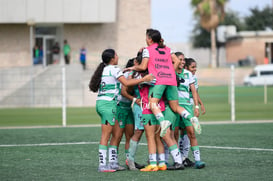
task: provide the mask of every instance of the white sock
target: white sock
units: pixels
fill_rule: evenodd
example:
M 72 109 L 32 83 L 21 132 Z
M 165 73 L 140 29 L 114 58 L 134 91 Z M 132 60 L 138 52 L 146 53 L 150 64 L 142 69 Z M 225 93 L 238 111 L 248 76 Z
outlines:
M 200 161 L 200 151 L 198 146 L 193 146 L 192 148 L 191 146 L 192 153 L 193 151 L 193 156 L 195 160 L 196 161 Z
M 99 145 L 99 166 L 105 166 L 106 164 L 107 150 L 107 146 L 101 145 Z
M 109 148 L 109 163 L 117 163 L 118 162 L 117 153 L 117 147 L 115 146 L 110 145 Z
M 158 155 L 158 162 L 159 164 L 157 165 L 161 166 L 165 164 L 165 154 L 163 153 L 159 154 Z
M 155 154 L 149 154 L 149 159 L 150 165 L 157 165 L 157 155 Z
M 182 164 L 182 159 L 181 154 L 176 144 L 170 147 L 169 148 L 171 156 L 172 154 L 173 161 L 177 163 Z
M 182 140 L 183 140 L 182 145 L 182 151 L 180 150 L 183 157 L 188 158 L 188 154 L 190 149 L 190 142 L 189 138 L 187 134 L 184 134 Z

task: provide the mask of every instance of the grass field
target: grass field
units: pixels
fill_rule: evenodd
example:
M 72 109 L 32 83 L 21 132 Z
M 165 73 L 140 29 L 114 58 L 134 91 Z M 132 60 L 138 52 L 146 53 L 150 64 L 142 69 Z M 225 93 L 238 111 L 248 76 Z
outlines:
M 15 129 L 1 129 L 5 127 L 35 126 L 62 125 L 62 108 L 0 108 L 0 154 L 0 180 L 109 180 L 113 181 L 124 180 L 128 181 L 135 180 L 208 180 L 273 180 L 273 123 L 241 124 L 221 124 L 209 125 L 203 124 L 203 133 L 198 138 L 201 151 L 202 160 L 206 162 L 206 169 L 198 170 L 190 168 L 182 171 L 164 171 L 152 173 L 135 172 L 127 171 L 112 173 L 97 173 L 98 161 L 98 144 L 101 132 L 99 127 L 36 128 L 36 129 L 25 128 Z M 264 105 L 263 87 L 236 87 L 236 120 L 248 120 L 252 121 L 263 120 L 273 120 L 273 87 L 268 87 L 268 103 Z M 228 86 L 220 86 L 218 87 L 200 87 L 199 92 L 207 110 L 206 114 L 200 117 L 200 121 L 204 123 L 208 121 L 223 121 L 230 120 L 230 105 L 228 102 Z M 69 107 L 67 110 L 67 125 L 100 124 L 100 119 L 96 113 L 95 107 L 81 107 L 75 108 Z M 147 150 L 146 139 L 142 138 L 141 143 L 143 143 L 138 150 L 136 160 L 140 163 L 146 163 L 147 157 Z M 119 158 L 121 165 L 125 164 L 124 144 L 121 144 Z
M 98 159 L 98 143 L 100 136 L 100 127 L 65 128 L 50 128 L 28 129 L 0 129 L 0 148 L 1 152 L 0 175 L 0 180 L 67 180 L 107 180 L 116 181 L 123 180 L 127 181 L 160 180 L 207 180 L 245 180 L 249 181 L 264 180 L 273 180 L 273 138 L 272 133 L 273 127 L 273 123 L 256 124 L 232 124 L 210 125 L 203 125 L 203 133 L 198 138 L 201 151 L 201 158 L 206 163 L 206 167 L 200 170 L 189 168 L 179 171 L 160 171 L 151 173 L 135 171 L 124 171 L 112 173 L 97 173 Z M 137 153 L 136 160 L 140 163 L 146 163 L 147 157 L 147 151 L 146 138 L 143 137 Z M 124 144 L 121 144 L 119 154 L 120 165 L 125 165 Z
M 268 100 L 267 104 L 264 104 L 264 92 L 263 87 L 236 87 L 236 120 L 273 120 L 273 87 L 268 87 Z M 45 125 L 62 125 L 62 108 L 2 108 L 0 111 L 0 127 L 7 126 L 22 126 Z M 200 95 L 205 105 L 207 111 L 205 115 L 201 115 L 200 118 L 201 122 L 210 121 L 222 121 L 231 120 L 230 107 L 228 99 L 228 87 L 226 86 L 209 87 L 202 86 L 199 90 Z M 94 107 L 76 107 L 78 108 L 68 107 L 67 112 L 67 125 L 88 124 L 100 124 L 100 119 L 96 112 Z

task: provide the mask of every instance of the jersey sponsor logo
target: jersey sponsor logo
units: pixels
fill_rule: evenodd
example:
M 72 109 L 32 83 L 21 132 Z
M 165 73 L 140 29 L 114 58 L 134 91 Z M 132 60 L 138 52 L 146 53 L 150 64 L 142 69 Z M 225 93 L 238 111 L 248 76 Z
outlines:
M 172 74 L 170 73 L 158 72 L 157 76 L 161 78 L 172 78 Z
M 157 69 L 161 69 L 161 68 L 165 69 L 169 69 L 169 66 L 165 65 L 155 64 L 155 68 Z
M 160 109 L 161 109 L 161 107 L 159 103 L 158 102 L 157 106 L 153 104 L 147 103 L 143 103 L 142 105 L 142 109 L 145 110 L 150 110 L 152 108 L 156 108 L 156 107 Z
M 160 62 L 168 62 L 168 59 L 165 59 L 155 58 L 155 61 Z

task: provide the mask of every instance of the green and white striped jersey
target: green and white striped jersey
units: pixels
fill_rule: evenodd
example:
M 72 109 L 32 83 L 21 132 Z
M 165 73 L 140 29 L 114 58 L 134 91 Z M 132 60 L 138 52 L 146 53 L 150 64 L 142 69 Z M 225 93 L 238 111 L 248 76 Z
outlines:
M 120 105 L 120 106 L 124 107 L 128 107 L 130 108 L 132 101 L 121 95 L 121 89 L 123 85 L 121 84 L 120 83 L 119 89 L 119 93 L 117 99 L 117 100 Z M 128 72 L 128 71 L 124 73 L 125 78 L 128 79 L 128 78 L 131 74 L 131 72 Z
M 114 100 L 117 96 L 119 92 L 119 89 L 120 83 L 118 80 L 119 77 L 124 76 L 124 75 L 120 68 L 114 65 L 107 65 L 104 69 L 102 75 L 100 86 L 98 93 L 97 100 L 105 100 L 109 101 Z
M 179 104 L 187 105 L 191 105 L 190 100 L 190 84 L 195 83 L 195 81 L 191 72 L 185 69 L 184 68 L 180 74 L 176 73 L 179 79 L 178 92 L 178 98 Z

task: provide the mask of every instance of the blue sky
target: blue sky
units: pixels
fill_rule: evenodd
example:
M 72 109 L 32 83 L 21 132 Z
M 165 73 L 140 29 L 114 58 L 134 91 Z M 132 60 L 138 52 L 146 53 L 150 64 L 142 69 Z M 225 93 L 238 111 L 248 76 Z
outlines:
M 167 42 L 185 42 L 189 41 L 189 38 L 194 25 L 193 10 L 190 4 L 191 0 L 151 0 L 152 12 L 151 16 L 152 18 L 152 28 L 158 29 L 161 33 L 166 43 Z M 229 0 L 226 6 L 226 10 L 230 9 L 236 12 L 238 12 L 240 17 L 242 17 L 250 14 L 249 9 L 257 6 L 258 8 L 262 9 L 267 5 L 272 6 L 272 0 Z

